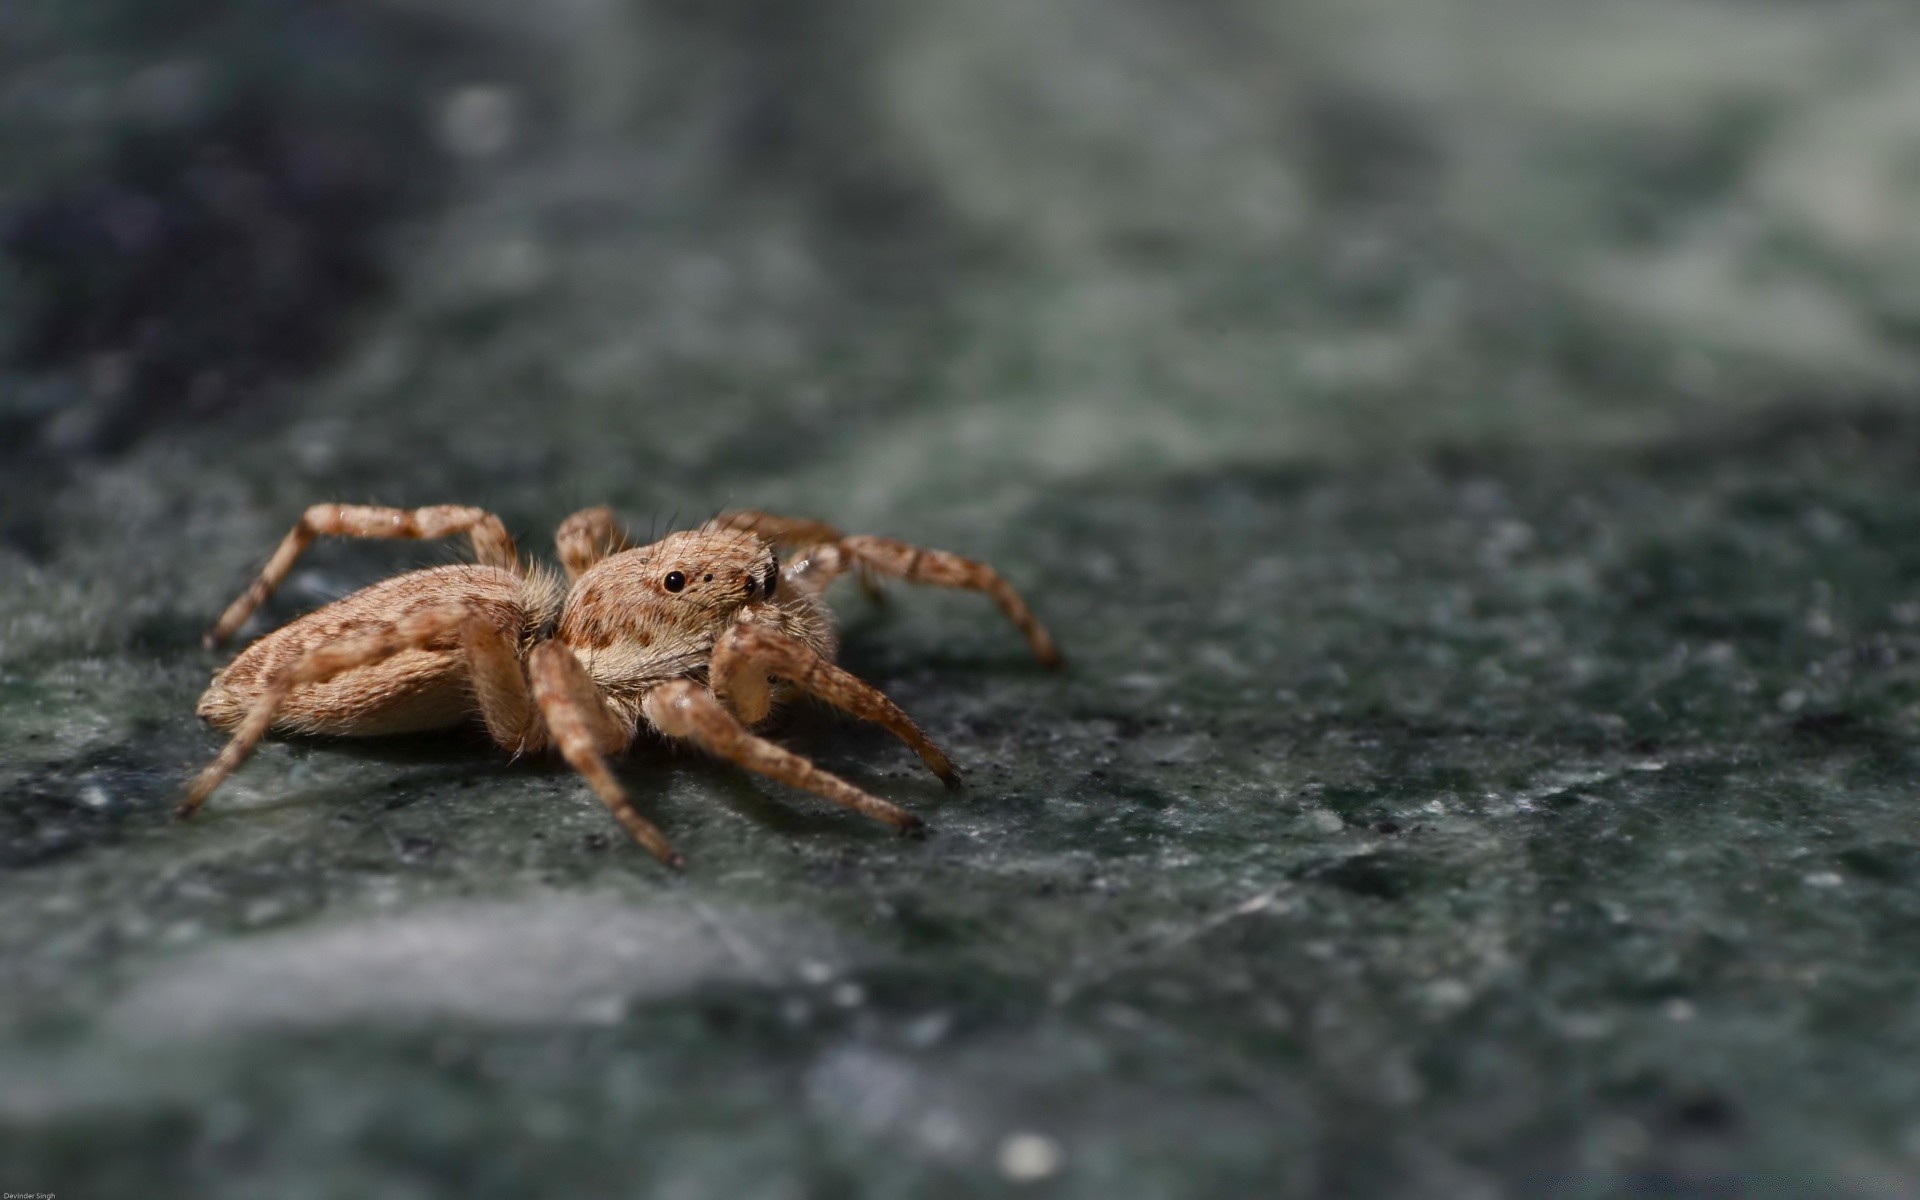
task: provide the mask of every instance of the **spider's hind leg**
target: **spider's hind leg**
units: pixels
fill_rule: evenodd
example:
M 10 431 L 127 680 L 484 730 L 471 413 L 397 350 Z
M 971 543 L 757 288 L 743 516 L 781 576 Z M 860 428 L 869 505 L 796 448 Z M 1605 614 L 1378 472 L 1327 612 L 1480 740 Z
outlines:
M 629 548 L 631 542 L 612 510 L 605 507 L 591 507 L 577 511 L 564 520 L 556 531 L 555 540 L 558 555 L 571 581 L 606 557 Z
M 425 607 L 369 632 L 309 647 L 269 674 L 254 688 L 221 691 L 218 683 L 202 701 L 201 713 L 233 733 L 219 755 L 193 780 L 176 811 L 180 817 L 191 817 L 215 788 L 245 761 L 281 715 L 296 687 L 323 683 L 347 672 L 384 662 L 410 650 L 444 647 L 449 640 L 457 637 L 465 653 L 465 669 L 491 736 L 503 747 L 520 750 L 538 739 L 531 699 L 513 647 L 502 632 L 459 602 Z M 320 732 L 357 733 L 351 713 L 302 712 L 302 723 Z M 237 707 L 238 719 L 223 719 Z
M 250 586 L 224 612 L 202 640 L 209 649 L 228 639 L 282 582 L 300 556 L 316 537 L 432 539 L 468 534 L 478 563 L 521 573 L 515 544 L 498 517 L 480 508 L 448 505 L 409 509 L 360 505 L 324 504 L 309 506 Z

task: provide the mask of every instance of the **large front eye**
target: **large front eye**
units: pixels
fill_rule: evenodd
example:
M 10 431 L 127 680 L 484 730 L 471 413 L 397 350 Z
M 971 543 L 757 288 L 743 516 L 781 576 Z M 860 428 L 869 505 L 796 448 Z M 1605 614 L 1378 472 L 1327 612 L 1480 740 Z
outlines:
M 663 585 L 667 591 L 676 593 L 682 591 L 686 584 L 686 576 L 681 572 L 676 570 L 667 574 L 663 581 Z

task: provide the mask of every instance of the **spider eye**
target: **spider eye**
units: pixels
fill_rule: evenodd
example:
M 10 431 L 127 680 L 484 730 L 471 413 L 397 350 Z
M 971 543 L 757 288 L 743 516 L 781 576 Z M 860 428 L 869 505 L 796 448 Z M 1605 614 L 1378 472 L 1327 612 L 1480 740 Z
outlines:
M 676 570 L 667 574 L 663 581 L 663 585 L 667 591 L 676 593 L 681 591 L 686 586 L 686 576 L 681 572 Z
M 770 565 L 766 573 L 763 587 L 764 595 L 771 598 L 776 590 L 778 579 L 777 565 Z

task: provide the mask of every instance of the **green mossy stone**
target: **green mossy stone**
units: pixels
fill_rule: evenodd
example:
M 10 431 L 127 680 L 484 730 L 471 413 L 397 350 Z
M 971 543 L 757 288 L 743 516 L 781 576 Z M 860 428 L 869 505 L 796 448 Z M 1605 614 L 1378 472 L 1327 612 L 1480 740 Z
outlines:
M 1873 5 L 1633 7 L 1508 2 L 673 5 L 635 2 L 529 9 L 382 3 L 311 26 L 125 3 L 0 10 L 26 72 L 0 102 L 0 147 L 10 147 L 0 435 L 0 1184 L 73 1196 L 1045 1196 L 1883 1194 L 1920 1175 L 1920 407 L 1915 407 L 1912 65 L 1920 23 Z M 479 736 L 267 744 L 190 825 L 168 816 L 180 782 L 220 744 L 191 711 L 219 656 L 197 637 L 307 502 L 485 503 L 533 550 L 579 504 L 612 503 L 641 531 L 751 504 L 951 548 L 998 564 L 1060 636 L 1071 670 L 1047 675 L 979 598 L 895 588 L 882 608 L 845 595 L 846 665 L 886 689 L 955 755 L 970 784 L 949 794 L 889 738 L 809 710 L 777 736 L 933 826 L 917 843 L 701 758 L 643 745 L 618 770 L 691 864 L 665 874 L 556 763 L 506 760 Z M 320 545 L 268 608 L 274 621 L 457 547 Z M 167 240 L 170 218 L 261 241 L 205 261 Z M 370 205 L 357 223 L 310 219 L 305 169 Z M 97 249 L 113 230 L 176 254 L 172 275 Z M 32 321 L 134 313 L 37 341 Z M 278 132 L 248 143 L 235 112 Z

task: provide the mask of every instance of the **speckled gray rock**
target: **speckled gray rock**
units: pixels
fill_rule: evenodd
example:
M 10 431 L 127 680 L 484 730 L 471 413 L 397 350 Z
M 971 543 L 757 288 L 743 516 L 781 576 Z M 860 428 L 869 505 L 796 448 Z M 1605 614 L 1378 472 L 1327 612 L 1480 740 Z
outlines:
M 0 149 L 7 152 L 0 455 L 0 1187 L 76 1195 L 1172 1196 L 1730 1192 L 1902 1195 L 1920 1174 L 1920 412 L 1915 391 L 1918 20 L 1888 6 L 1385 0 L 1246 3 L 377 3 L 270 17 L 103 2 L 0 6 Z M 190 712 L 218 658 L 196 637 L 308 501 L 483 502 L 534 550 L 572 507 L 607 501 L 645 530 L 738 504 L 802 512 L 991 559 L 1024 588 L 1073 661 L 1051 677 L 975 598 L 894 590 L 883 608 L 846 596 L 847 658 L 952 749 L 971 785 L 950 795 L 877 732 L 798 712 L 778 736 L 932 824 L 916 843 L 699 758 L 643 745 L 619 770 L 691 863 L 675 878 L 627 843 L 580 784 L 550 762 L 508 762 L 476 737 L 266 745 L 191 825 L 168 818 L 179 781 L 219 745 Z M 319 546 L 269 608 L 275 620 L 450 547 Z

